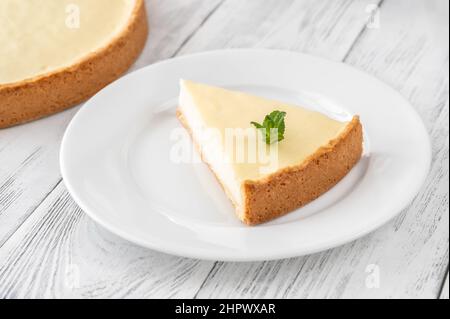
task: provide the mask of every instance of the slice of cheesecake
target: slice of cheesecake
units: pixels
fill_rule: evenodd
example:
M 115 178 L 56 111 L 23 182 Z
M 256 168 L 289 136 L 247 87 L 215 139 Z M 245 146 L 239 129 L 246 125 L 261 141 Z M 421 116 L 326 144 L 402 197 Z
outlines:
M 330 118 L 320 113 L 285 103 L 251 95 L 198 83 L 182 80 L 179 103 L 177 114 L 181 122 L 189 132 L 203 159 L 214 173 L 234 205 L 238 216 L 244 223 L 251 225 L 262 223 L 283 215 L 312 201 L 327 191 L 346 175 L 359 160 L 363 149 L 362 127 L 357 116 L 347 122 L 341 122 Z M 266 138 L 265 129 L 257 129 L 251 122 L 261 122 L 274 111 L 278 111 L 285 116 L 284 128 L 280 126 L 278 139 Z

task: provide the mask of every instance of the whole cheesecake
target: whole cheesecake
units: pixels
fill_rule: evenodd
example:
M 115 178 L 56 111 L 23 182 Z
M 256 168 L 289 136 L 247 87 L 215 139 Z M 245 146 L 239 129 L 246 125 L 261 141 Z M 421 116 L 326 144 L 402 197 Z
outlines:
M 144 0 L 0 0 L 0 128 L 11 126 L 43 117 L 75 105 L 87 99 L 125 72 L 139 55 L 145 44 L 148 31 Z

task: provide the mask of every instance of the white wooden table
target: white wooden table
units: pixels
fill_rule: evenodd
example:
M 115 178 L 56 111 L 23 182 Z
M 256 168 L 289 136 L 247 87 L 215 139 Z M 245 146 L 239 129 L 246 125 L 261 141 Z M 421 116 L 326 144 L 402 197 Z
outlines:
M 449 42 L 448 0 L 165 0 L 148 0 L 147 4 L 151 27 L 148 45 L 133 70 L 160 60 L 197 51 L 235 47 L 275 48 L 303 52 L 346 63 L 370 73 L 394 87 L 410 100 L 425 122 L 433 143 L 433 164 L 426 183 L 414 201 L 394 220 L 368 236 L 339 248 L 309 256 L 271 262 L 239 263 L 209 262 L 176 257 L 141 248 L 112 235 L 89 219 L 71 199 L 61 178 L 58 162 L 58 152 L 63 132 L 78 108 L 28 124 L 0 131 L 0 297 L 125 298 L 208 298 L 212 297 L 235 298 L 448 298 L 449 230 Z

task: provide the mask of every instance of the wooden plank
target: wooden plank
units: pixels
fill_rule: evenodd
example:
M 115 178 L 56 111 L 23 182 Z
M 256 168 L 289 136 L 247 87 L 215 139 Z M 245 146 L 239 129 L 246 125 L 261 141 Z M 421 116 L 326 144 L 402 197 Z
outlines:
M 144 51 L 132 70 L 140 68 L 158 61 L 172 57 L 178 52 L 180 48 L 209 18 L 222 4 L 225 0 L 185 0 L 181 1 L 177 0 L 166 0 L 162 1 L 156 0 L 146 0 L 147 8 L 150 24 L 150 29 L 149 39 Z
M 447 276 L 443 286 L 442 289 L 440 296 L 440 299 L 449 299 L 449 275 L 447 272 Z
M 218 12 L 211 17 L 205 27 L 199 30 L 183 48 L 181 54 L 225 48 L 271 48 L 300 51 L 328 58 L 334 60 L 342 60 L 369 19 L 370 15 L 366 10 L 380 1 L 366 0 L 350 1 L 346 0 L 328 1 L 307 0 L 303 1 L 289 0 L 266 0 L 263 5 L 260 0 L 226 0 Z
M 76 111 L 75 108 L 33 123 L 6 129 L 0 131 L 0 247 L 15 231 L 53 189 L 60 180 L 60 175 L 58 161 L 58 156 L 60 141 L 67 125 Z
M 52 190 L 60 180 L 58 157 L 60 142 L 66 127 L 78 108 L 74 108 L 61 113 L 32 123 L 15 127 L 8 129 L 0 130 L 0 247 L 16 230 Z M 199 0 L 180 1 L 174 0 L 166 0 L 162 2 L 155 0 L 147 1 L 147 9 L 149 16 L 151 31 L 147 45 L 139 59 L 131 69 L 131 71 L 160 59 L 167 58 L 173 55 L 187 38 L 191 35 L 220 4 L 222 0 L 203 1 Z
M 334 250 L 306 257 L 275 262 L 235 264 L 217 263 L 197 296 L 201 298 L 248 298 L 252 297 L 329 298 L 362 298 L 415 297 L 436 298 L 447 268 L 448 258 L 448 97 L 448 3 L 441 1 L 385 1 L 380 12 L 380 28 L 371 28 L 364 31 L 350 53 L 344 55 L 347 62 L 376 76 L 392 85 L 408 98 L 420 113 L 430 131 L 433 144 L 433 165 L 429 176 L 422 190 L 410 206 L 394 221 L 362 239 Z M 199 39 L 197 43 L 207 42 Z
M 99 227 L 80 210 L 60 183 L 37 210 L 25 222 L 14 235 L 21 240 L 8 240 L 0 250 L 0 298 L 138 298 L 186 298 L 194 295 L 211 268 L 213 263 L 191 260 L 154 252 L 134 245 L 120 239 Z
M 412 104 L 421 116 L 430 134 L 433 150 L 433 160 L 430 173 L 421 191 L 409 207 L 398 218 L 379 233 L 375 234 L 377 240 L 384 243 L 376 247 L 372 257 L 384 258 L 384 262 L 379 262 L 380 269 L 388 269 L 384 280 L 388 285 L 382 290 L 373 290 L 366 296 L 375 297 L 412 297 L 437 298 L 448 267 L 449 213 L 448 181 L 449 177 L 449 127 L 448 122 L 449 108 L 448 58 L 449 54 L 448 1 L 401 1 L 387 1 L 380 14 L 380 29 L 372 29 L 367 32 L 348 57 L 347 62 L 371 73 L 380 78 L 401 92 Z M 354 287 L 349 284 L 349 292 Z
M 139 296 L 143 297 L 194 296 L 194 290 L 199 289 L 209 271 L 212 267 L 212 263 L 180 259 L 140 249 L 108 234 L 94 224 L 77 209 L 60 184 L 56 189 L 21 227 L 9 239 L 0 250 L 0 296 L 5 297 L 25 296 L 29 297 L 58 296 L 91 297 L 112 296 L 119 297 Z M 303 24 L 308 27 L 298 29 L 298 36 L 305 39 L 314 35 L 321 35 L 316 41 L 310 40 L 311 46 L 322 46 L 322 41 L 330 41 L 330 47 L 334 45 L 344 45 L 342 49 L 336 50 L 342 57 L 345 53 L 345 47 L 350 47 L 354 39 L 352 35 L 356 36 L 365 23 L 366 14 L 360 15 L 362 8 L 360 4 L 354 4 L 344 0 L 340 2 L 346 9 L 342 10 L 333 5 L 328 8 L 323 4 L 315 9 L 315 2 L 307 1 L 301 8 L 315 15 L 318 26 L 313 32 L 309 22 L 305 20 Z M 199 13 L 191 8 L 191 13 L 183 1 L 182 10 L 173 9 L 179 1 L 164 2 L 163 9 L 149 8 L 150 13 L 157 12 L 162 15 L 159 19 L 150 17 L 153 22 L 151 37 L 161 44 L 150 50 L 154 54 L 146 53 L 137 64 L 142 65 L 161 57 L 189 51 L 191 41 L 198 41 L 197 35 L 185 43 L 187 32 L 184 28 L 184 24 L 177 22 L 178 27 L 169 27 L 164 31 L 160 30 L 167 20 L 187 21 L 184 17 Z M 203 33 L 205 29 L 214 27 L 218 22 L 210 23 L 225 8 L 227 14 L 239 15 L 243 9 L 243 19 L 252 17 L 250 10 L 240 2 L 232 2 L 239 10 L 232 12 L 224 5 L 217 10 L 218 2 L 202 15 L 197 24 L 192 26 L 190 32 L 204 24 L 198 33 Z M 265 12 L 251 21 L 255 27 L 262 26 L 263 30 L 269 30 L 272 35 L 267 37 L 266 41 L 279 37 L 277 29 L 283 26 L 283 21 L 279 19 L 273 29 L 269 28 L 265 17 L 272 9 L 285 16 L 289 10 L 298 9 L 297 5 L 280 7 L 279 1 L 272 1 L 259 8 Z M 179 276 L 171 268 L 173 264 L 182 265 L 176 269 L 181 272 L 183 268 L 191 269 L 187 274 L 192 278 L 176 285 L 172 278 Z M 64 285 L 71 273 L 79 273 L 82 278 L 78 290 L 72 291 Z M 338 36 L 334 29 L 330 30 L 326 21 L 331 20 L 340 31 L 350 27 L 346 36 L 340 36 L 346 41 L 338 41 L 334 38 Z M 236 25 L 234 30 L 229 30 L 238 37 L 242 36 L 241 25 Z M 139 289 L 131 289 L 128 280 L 142 283 Z M 134 261 L 142 263 L 142 267 L 126 267 L 126 264 Z M 162 265 L 168 260 L 166 271 L 171 275 L 170 279 L 163 274 Z M 258 7 L 256 1 L 247 1 L 247 6 L 254 9 Z M 144 272 L 160 259 L 153 272 Z M 87 242 L 90 237 L 100 243 Z M 247 31 L 259 33 L 252 27 Z M 55 163 L 49 163 L 48 167 L 54 168 Z M 117 272 L 108 265 L 117 266 Z M 32 285 L 33 289 L 28 289 L 26 285 Z M 133 276 L 134 270 L 139 278 Z M 206 32 L 201 38 L 210 34 Z M 335 57 L 330 52 L 329 57 Z M 211 16 L 214 10 L 218 11 Z M 213 38 L 219 35 L 212 34 Z M 199 5 L 198 1 L 193 3 Z

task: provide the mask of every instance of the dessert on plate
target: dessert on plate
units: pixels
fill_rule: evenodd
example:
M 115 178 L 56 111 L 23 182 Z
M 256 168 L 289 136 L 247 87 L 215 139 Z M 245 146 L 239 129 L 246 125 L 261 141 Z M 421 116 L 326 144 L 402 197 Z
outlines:
M 317 112 L 293 105 L 248 94 L 181 79 L 181 87 L 177 115 L 183 125 L 188 131 L 202 158 L 215 175 L 235 207 L 237 216 L 246 224 L 254 225 L 266 222 L 286 214 L 312 201 L 330 189 L 344 177 L 361 158 L 363 147 L 362 127 L 358 115 L 346 122 L 339 121 Z
M 0 0 L 0 128 L 22 123 L 48 115 L 80 103 L 123 74 L 135 60 L 143 49 L 148 33 L 147 19 L 143 0 Z

